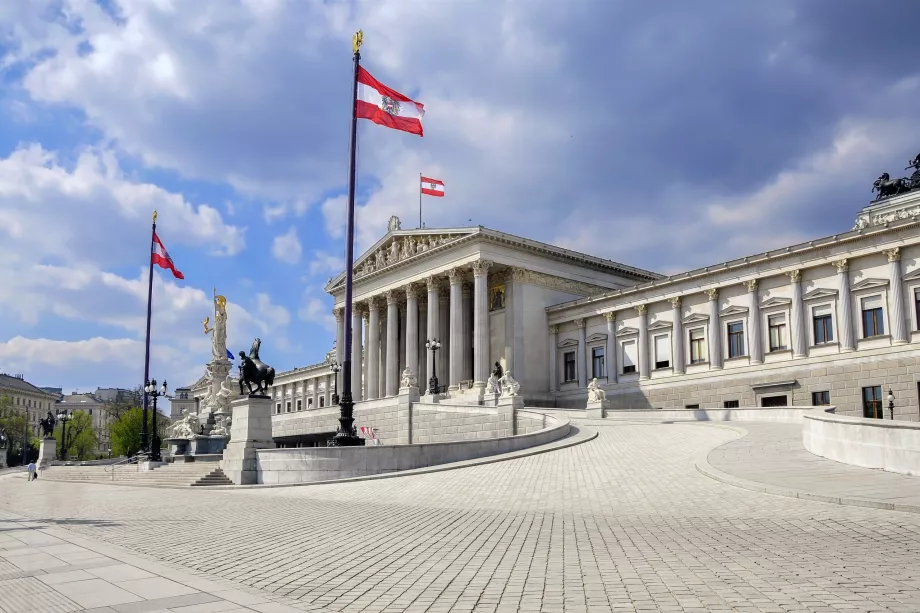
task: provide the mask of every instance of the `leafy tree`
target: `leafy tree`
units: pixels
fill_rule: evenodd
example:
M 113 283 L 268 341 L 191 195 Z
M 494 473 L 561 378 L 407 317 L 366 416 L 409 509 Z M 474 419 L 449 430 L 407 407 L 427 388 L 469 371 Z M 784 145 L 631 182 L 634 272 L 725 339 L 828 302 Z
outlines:
M 61 458 L 75 457 L 81 461 L 93 457 L 97 442 L 92 420 L 92 418 L 87 411 L 73 411 L 72 418 L 65 424 L 59 420 L 55 427 L 54 436 L 57 442 L 58 452 Z M 66 440 L 62 439 L 66 431 Z M 63 457 L 66 452 L 67 457 Z
M 110 427 L 110 437 L 113 455 L 130 457 L 142 450 L 143 408 L 134 407 L 122 414 Z M 158 410 L 157 421 L 158 437 L 161 447 L 165 438 L 169 419 Z M 148 432 L 152 434 L 152 425 L 153 415 L 152 406 L 148 410 Z
M 143 403 L 143 390 L 141 385 L 123 394 L 119 392 L 115 400 L 104 403 L 103 410 L 107 413 L 110 422 L 116 421 L 131 409 L 142 407 Z
M 15 407 L 12 397 L 4 395 L 0 397 L 0 429 L 4 434 L 8 441 L 6 452 L 7 456 L 7 465 L 12 466 L 21 465 L 23 444 L 26 448 L 26 462 L 37 459 L 38 453 L 38 441 L 27 426 L 26 413 L 22 408 Z

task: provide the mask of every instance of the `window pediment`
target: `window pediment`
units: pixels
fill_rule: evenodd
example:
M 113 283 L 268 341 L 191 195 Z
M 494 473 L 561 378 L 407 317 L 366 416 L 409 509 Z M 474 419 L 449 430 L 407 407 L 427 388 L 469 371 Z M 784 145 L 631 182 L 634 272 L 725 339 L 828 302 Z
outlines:
M 673 328 L 673 323 L 669 321 L 656 321 L 656 322 L 648 326 L 648 331 L 653 332 L 664 330 L 669 330 Z
M 569 338 L 565 339 L 558 343 L 557 347 L 564 349 L 564 348 L 577 347 L 579 343 L 578 340 Z
M 601 333 L 596 333 L 591 335 L 586 338 L 586 342 L 589 343 L 598 342 L 607 340 L 607 334 Z
M 617 333 L 618 337 L 638 335 L 639 332 L 637 328 L 627 327 L 622 327 Z
M 687 317 L 683 320 L 683 324 L 688 325 L 703 323 L 708 323 L 709 319 L 709 315 L 699 313 L 695 313 Z
M 720 317 L 726 317 L 743 315 L 747 315 L 749 311 L 748 307 L 734 306 L 730 306 L 720 312 Z
M 889 282 L 887 279 L 873 278 L 867 278 L 855 284 L 851 287 L 851 291 L 857 291 L 881 288 L 887 286 Z
M 919 268 L 903 276 L 902 279 L 905 281 L 911 281 L 920 280 L 920 268 Z
M 803 297 L 803 301 L 819 299 L 835 298 L 839 295 L 837 290 L 822 288 L 817 288 L 806 293 Z
M 765 308 L 786 307 L 791 305 L 791 299 L 782 297 L 773 297 L 765 300 L 760 304 L 761 308 Z

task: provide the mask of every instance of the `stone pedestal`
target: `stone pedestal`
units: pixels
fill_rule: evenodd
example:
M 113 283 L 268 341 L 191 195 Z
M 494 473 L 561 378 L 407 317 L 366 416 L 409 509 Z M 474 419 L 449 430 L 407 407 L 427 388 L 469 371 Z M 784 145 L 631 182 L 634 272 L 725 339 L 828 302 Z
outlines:
M 272 438 L 271 412 L 272 402 L 271 397 L 250 395 L 239 398 L 231 403 L 232 423 L 229 442 L 223 453 L 221 467 L 226 476 L 237 485 L 252 484 L 258 483 L 258 463 L 256 450 L 276 448 Z
M 524 400 L 522 396 L 500 396 L 497 401 L 497 406 L 500 420 L 499 437 L 512 436 L 516 434 L 516 411 L 524 408 Z
M 0 448 L 0 469 L 3 469 L 7 467 L 6 461 L 8 448 L 5 445 Z
M 607 400 L 600 400 L 602 401 L 588 402 L 586 408 L 586 417 L 589 419 L 601 419 L 606 417 L 606 412 L 610 407 L 610 402 Z
M 420 392 L 417 386 L 399 388 L 397 400 L 397 412 L 400 424 L 398 430 L 397 444 L 412 444 L 412 439 L 413 419 L 412 404 L 420 401 Z
M 170 454 L 175 457 L 178 456 L 183 456 L 187 454 L 189 449 L 189 440 L 185 438 L 167 438 L 165 441 L 169 448 Z
M 56 440 L 52 438 L 43 438 L 40 443 L 38 466 L 43 469 L 49 465 L 51 461 L 56 460 Z

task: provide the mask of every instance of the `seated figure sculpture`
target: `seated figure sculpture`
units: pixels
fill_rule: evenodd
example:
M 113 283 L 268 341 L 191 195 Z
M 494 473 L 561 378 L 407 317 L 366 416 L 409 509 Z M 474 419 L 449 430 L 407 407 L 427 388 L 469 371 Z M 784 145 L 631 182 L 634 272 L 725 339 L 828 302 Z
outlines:
M 510 370 L 506 370 L 500 380 L 501 392 L 501 397 L 510 397 L 517 396 L 521 385 L 511 376 Z
M 400 386 L 402 388 L 418 387 L 418 382 L 417 377 L 413 374 L 409 368 L 405 368 L 403 372 L 401 377 Z
M 199 433 L 200 426 L 197 414 L 190 413 L 187 408 L 182 410 L 183 415 L 181 419 L 174 423 L 168 430 L 169 438 L 174 438 L 178 439 L 185 438 L 192 438 Z
M 606 400 L 606 393 L 597 382 L 597 378 L 593 378 L 587 387 L 588 393 L 588 403 L 602 402 Z

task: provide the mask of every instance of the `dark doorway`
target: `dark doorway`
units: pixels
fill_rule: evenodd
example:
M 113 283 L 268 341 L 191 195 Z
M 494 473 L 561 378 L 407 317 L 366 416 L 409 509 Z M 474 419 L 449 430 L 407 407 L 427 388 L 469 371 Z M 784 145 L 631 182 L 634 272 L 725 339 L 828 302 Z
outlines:
M 761 398 L 761 407 L 783 407 L 788 406 L 787 399 L 787 395 L 780 395 L 776 396 L 767 396 Z

